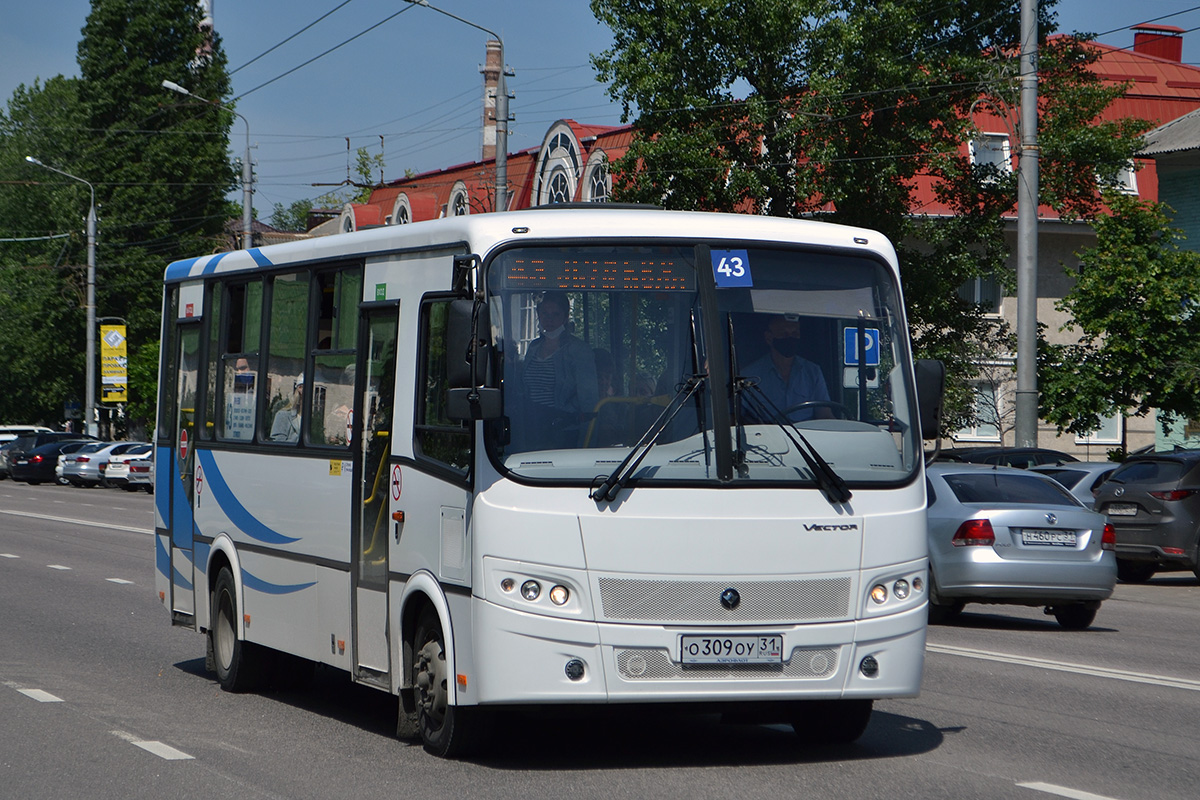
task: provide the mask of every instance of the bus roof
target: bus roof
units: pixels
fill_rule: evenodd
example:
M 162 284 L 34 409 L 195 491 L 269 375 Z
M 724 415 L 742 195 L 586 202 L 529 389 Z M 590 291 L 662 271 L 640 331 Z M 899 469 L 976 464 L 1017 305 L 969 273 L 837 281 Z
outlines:
M 292 265 L 337 258 L 354 258 L 410 250 L 422 250 L 463 244 L 484 255 L 499 244 L 528 240 L 567 239 L 666 239 L 709 240 L 730 239 L 793 242 L 878 253 L 894 266 L 897 260 L 891 243 L 878 231 L 814 221 L 740 214 L 657 210 L 652 208 L 606 207 L 601 203 L 592 208 L 557 208 L 550 206 L 510 212 L 467 215 L 333 235 L 251 249 L 212 254 L 174 262 L 166 268 L 165 281 L 174 282 L 204 278 L 210 275 Z

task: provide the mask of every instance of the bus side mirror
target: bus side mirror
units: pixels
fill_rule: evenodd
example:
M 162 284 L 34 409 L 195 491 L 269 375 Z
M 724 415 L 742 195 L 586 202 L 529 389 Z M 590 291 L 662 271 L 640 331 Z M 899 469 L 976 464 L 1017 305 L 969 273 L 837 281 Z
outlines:
M 448 387 L 447 416 L 452 419 L 492 419 L 502 414 L 501 389 L 487 386 L 492 352 L 490 319 L 487 305 L 481 301 L 462 298 L 451 301 L 448 311 L 446 349 Z
M 930 359 L 918 359 L 915 364 L 915 378 L 919 419 L 922 439 L 940 439 L 940 434 L 945 382 L 945 368 L 942 361 Z

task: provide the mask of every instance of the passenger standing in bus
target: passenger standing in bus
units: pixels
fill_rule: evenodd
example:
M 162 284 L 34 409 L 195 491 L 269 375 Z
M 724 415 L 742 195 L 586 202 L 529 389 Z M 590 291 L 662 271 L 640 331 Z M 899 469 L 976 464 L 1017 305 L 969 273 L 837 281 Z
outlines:
M 299 440 L 301 424 L 301 412 L 303 401 L 304 375 L 300 374 L 294 384 L 292 399 L 288 405 L 276 413 L 274 418 L 270 437 L 272 441 L 295 442 Z
M 525 423 L 523 428 L 528 449 L 550 449 L 575 447 L 579 445 L 584 421 L 593 411 L 598 401 L 598 389 L 595 360 L 591 349 L 583 341 L 566 330 L 570 309 L 569 299 L 564 292 L 547 291 L 537 306 L 537 313 L 540 335 L 529 343 L 525 356 L 520 365 L 520 383 L 524 404 Z
M 792 407 L 803 403 L 817 401 L 828 402 L 830 398 L 824 376 L 818 365 L 798 355 L 802 339 L 799 319 L 781 315 L 771 316 L 763 335 L 769 351 L 742 369 L 741 376 L 757 378 L 759 389 L 780 412 L 787 412 Z M 829 408 L 818 407 L 795 410 L 785 414 L 788 420 L 794 422 L 817 418 L 833 418 Z M 768 422 L 773 420 L 762 420 L 747 407 L 749 417 L 759 422 Z

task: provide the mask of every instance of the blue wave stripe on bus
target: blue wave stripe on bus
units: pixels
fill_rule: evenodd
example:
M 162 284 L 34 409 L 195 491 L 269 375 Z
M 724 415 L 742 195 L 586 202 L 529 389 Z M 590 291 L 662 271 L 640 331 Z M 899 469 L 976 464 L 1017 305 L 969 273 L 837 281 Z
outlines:
M 157 572 L 166 578 L 170 578 L 170 556 L 164 544 L 164 538 L 156 535 L 155 537 L 155 560 Z
M 301 584 L 283 585 L 271 583 L 260 578 L 243 569 L 242 574 L 242 582 L 244 587 L 263 593 L 277 595 L 295 593 L 316 585 L 316 581 Z
M 286 544 L 299 541 L 299 537 L 288 537 L 269 528 L 255 517 L 239 502 L 221 474 L 210 451 L 198 450 L 197 457 L 203 470 L 205 481 L 214 499 L 231 522 L 245 534 L 261 542 L 272 544 Z
M 186 488 L 177 469 L 172 469 L 172 482 L 174 486 L 173 492 L 177 500 L 173 505 L 173 515 L 169 522 L 171 533 L 171 540 L 174 547 L 190 551 L 193 544 L 193 519 L 192 510 L 187 500 Z
M 158 514 L 158 519 L 162 520 L 164 525 L 170 525 L 169 508 L 169 491 L 162 491 L 157 484 L 159 475 L 169 476 L 173 471 L 173 465 L 171 459 L 173 448 L 163 447 L 157 447 L 155 455 L 155 503 Z
M 172 263 L 168 266 L 164 279 L 168 281 L 181 279 L 189 277 L 192 267 L 203 258 L 203 256 L 183 260 Z
M 209 275 L 215 272 L 216 267 L 219 262 L 229 255 L 229 252 L 224 252 L 212 256 L 208 262 L 204 266 L 201 271 L 201 276 Z
M 177 569 L 172 568 L 173 578 L 173 584 L 184 591 L 193 591 L 193 583 Z
M 258 266 L 270 266 L 274 264 L 263 254 L 260 248 L 253 248 L 247 251 L 248 253 Z

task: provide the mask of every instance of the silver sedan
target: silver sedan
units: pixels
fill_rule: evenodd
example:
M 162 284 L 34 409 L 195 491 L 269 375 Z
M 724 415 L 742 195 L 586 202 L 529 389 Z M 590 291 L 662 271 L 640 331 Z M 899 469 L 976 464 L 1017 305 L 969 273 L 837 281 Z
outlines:
M 959 614 L 967 602 L 1041 606 L 1065 629 L 1080 630 L 1090 627 L 1103 600 L 1111 596 L 1116 579 L 1115 532 L 1104 516 L 1082 506 L 1065 488 L 1047 476 L 1011 468 L 937 462 L 927 472 L 929 499 L 928 541 L 931 573 L 930 622 L 947 622 Z

